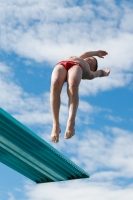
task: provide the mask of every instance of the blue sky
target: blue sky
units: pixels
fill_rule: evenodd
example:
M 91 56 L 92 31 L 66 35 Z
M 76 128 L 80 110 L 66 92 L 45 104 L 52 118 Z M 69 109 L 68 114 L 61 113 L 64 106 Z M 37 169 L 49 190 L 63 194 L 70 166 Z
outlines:
M 133 17 L 133 2 L 129 1 L 99 0 L 91 1 L 61 0 L 63 1 L 55 0 L 48 1 L 42 0 L 20 0 L 22 1 L 8 0 L 4 1 L 0 0 L 0 42 L 0 106 L 73 161 L 90 174 L 90 179 L 64 182 L 65 183 L 53 183 L 36 185 L 25 177 L 0 163 L 0 199 L 5 200 L 48 200 L 73 199 L 96 200 L 118 200 L 133 199 L 133 116 L 133 25 L 132 21 Z M 106 50 L 109 54 L 103 59 L 98 58 L 99 65 L 99 69 L 110 68 L 111 72 L 110 76 L 89 81 L 82 80 L 79 91 L 80 101 L 76 121 L 76 135 L 70 140 L 64 141 L 64 133 L 68 115 L 67 104 L 66 85 L 64 85 L 61 96 L 62 102 L 60 116 L 60 122 L 62 131 L 59 144 L 53 144 L 49 138 L 52 126 L 49 99 L 49 94 L 51 73 L 53 68 L 58 61 L 70 55 L 74 55 L 79 56 L 82 52 L 101 49 Z

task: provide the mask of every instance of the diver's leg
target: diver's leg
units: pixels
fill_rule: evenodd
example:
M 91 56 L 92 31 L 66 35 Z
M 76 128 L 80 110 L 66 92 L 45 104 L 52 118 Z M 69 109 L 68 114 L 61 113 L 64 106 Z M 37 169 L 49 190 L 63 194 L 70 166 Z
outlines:
M 67 72 L 65 68 L 61 65 L 57 65 L 54 69 L 52 74 L 51 81 L 50 97 L 50 101 L 52 116 L 53 127 L 52 129 L 51 138 L 53 142 L 58 142 L 59 135 L 60 131 L 59 118 L 60 100 L 60 95 L 62 88 L 63 85 L 65 81 L 67 76 Z
M 79 86 L 82 76 L 82 68 L 76 65 L 73 66 L 73 67 L 68 70 L 67 83 L 68 84 L 67 87 L 67 91 L 69 99 L 69 115 L 66 128 L 65 134 L 65 138 L 67 139 L 72 137 L 75 133 L 75 128 L 74 130 L 75 123 L 75 119 L 78 106 L 79 101 L 79 97 L 78 92 Z

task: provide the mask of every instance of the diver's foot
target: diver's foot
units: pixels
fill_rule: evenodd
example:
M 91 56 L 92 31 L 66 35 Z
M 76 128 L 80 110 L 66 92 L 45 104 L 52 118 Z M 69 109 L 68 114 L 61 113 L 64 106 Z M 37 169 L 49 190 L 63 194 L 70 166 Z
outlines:
M 70 123 L 68 123 L 67 126 L 65 133 L 65 139 L 68 139 L 72 137 L 73 135 L 74 137 L 75 132 L 74 125 L 76 124 L 72 123 L 74 124 Z
M 59 134 L 61 131 L 59 126 L 57 127 L 53 127 L 52 131 L 51 136 L 50 136 L 52 141 L 56 143 L 60 142 L 59 141 Z

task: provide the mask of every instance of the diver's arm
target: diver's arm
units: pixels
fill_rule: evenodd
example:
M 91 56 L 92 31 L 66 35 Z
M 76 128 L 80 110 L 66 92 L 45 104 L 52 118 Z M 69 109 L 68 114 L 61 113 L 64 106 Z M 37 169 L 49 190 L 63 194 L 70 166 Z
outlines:
M 106 51 L 102 50 L 97 50 L 99 51 L 94 51 L 86 52 L 79 56 L 79 58 L 80 58 L 84 59 L 88 57 L 97 56 L 101 58 L 105 58 L 103 57 L 106 56 L 108 53 Z
M 86 52 L 79 56 L 79 58 L 80 58 L 84 59 L 88 57 L 97 56 L 97 51 L 89 51 L 91 52 Z
M 109 75 L 110 73 L 110 69 L 108 68 L 107 67 L 105 71 L 103 70 L 98 70 L 94 72 L 91 71 L 90 78 L 88 79 L 93 79 L 99 77 L 104 77 Z

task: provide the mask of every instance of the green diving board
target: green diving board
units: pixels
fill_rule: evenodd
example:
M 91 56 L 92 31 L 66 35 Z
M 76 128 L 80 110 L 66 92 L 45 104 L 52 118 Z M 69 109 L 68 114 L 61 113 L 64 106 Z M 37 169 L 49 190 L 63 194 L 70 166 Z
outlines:
M 58 151 L 45 141 L 25 126 L 10 115 L 2 109 L 0 107 L 0 161 L 4 164 L 15 170 L 30 179 L 37 183 L 53 182 L 70 180 L 74 179 L 89 178 L 89 174 L 87 173 Z

